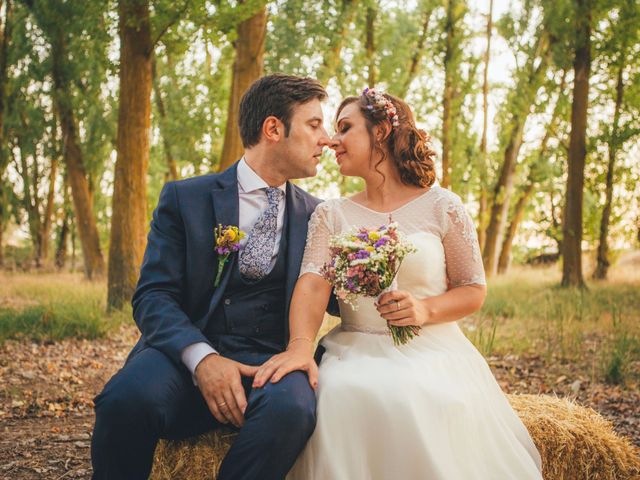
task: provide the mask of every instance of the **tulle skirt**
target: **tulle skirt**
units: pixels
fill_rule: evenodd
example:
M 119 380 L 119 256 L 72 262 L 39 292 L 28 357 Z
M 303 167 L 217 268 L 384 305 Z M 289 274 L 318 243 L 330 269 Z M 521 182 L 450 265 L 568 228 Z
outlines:
M 541 479 L 540 456 L 525 427 L 510 406 L 483 357 L 467 339 L 455 322 L 423 328 L 421 335 L 402 346 L 395 346 L 390 337 L 382 332 L 347 331 L 339 325 L 320 341 L 326 349 L 320 365 L 317 395 L 317 423 L 314 433 L 288 476 L 287 480 L 413 480 L 497 479 L 514 480 Z

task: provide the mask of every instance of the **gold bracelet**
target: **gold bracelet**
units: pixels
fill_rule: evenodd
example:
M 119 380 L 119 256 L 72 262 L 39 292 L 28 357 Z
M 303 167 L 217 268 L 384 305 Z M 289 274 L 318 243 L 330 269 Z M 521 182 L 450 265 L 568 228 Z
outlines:
M 307 337 L 301 336 L 299 336 L 292 339 L 288 342 L 287 348 L 294 342 L 300 340 L 306 340 L 313 344 L 313 340 Z

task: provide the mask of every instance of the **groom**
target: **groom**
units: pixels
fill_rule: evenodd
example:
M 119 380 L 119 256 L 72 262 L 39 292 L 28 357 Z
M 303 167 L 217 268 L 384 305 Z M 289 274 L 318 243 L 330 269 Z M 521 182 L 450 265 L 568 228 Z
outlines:
M 323 147 L 329 143 L 320 105 L 327 93 L 316 80 L 279 74 L 262 77 L 249 88 L 240 102 L 239 127 L 246 155 L 224 172 L 165 184 L 154 213 L 138 284 L 133 299 L 133 315 L 142 335 L 121 370 L 115 374 L 95 400 L 96 421 L 92 443 L 93 479 L 141 479 L 149 477 L 156 444 L 160 438 L 177 439 L 193 436 L 230 423 L 240 431 L 220 468 L 219 480 L 261 479 L 283 479 L 315 427 L 315 395 L 304 372 L 294 371 L 279 382 L 255 389 L 250 386 L 258 366 L 286 348 L 288 337 L 288 310 L 306 242 L 308 220 L 319 200 L 290 183 L 290 179 L 314 176 Z M 215 252 L 214 226 L 237 226 L 246 233 L 240 253 L 233 253 L 224 267 L 219 285 L 213 286 L 219 264 Z

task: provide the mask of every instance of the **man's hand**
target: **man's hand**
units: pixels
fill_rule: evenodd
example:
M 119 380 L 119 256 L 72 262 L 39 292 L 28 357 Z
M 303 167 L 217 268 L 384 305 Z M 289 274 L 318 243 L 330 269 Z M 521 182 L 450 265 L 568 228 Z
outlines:
M 204 358 L 197 366 L 195 370 L 195 376 L 201 392 L 211 412 L 217 420 L 224 424 L 231 423 L 237 427 L 241 427 L 244 422 L 244 414 L 247 404 L 246 396 L 241 381 L 241 376 L 254 377 L 259 367 L 248 366 L 221 356 L 217 354 L 211 354 Z
M 304 340 L 290 344 L 287 351 L 273 356 L 259 368 L 255 376 L 253 384 L 253 388 L 261 388 L 268 382 L 276 383 L 290 372 L 299 370 L 307 373 L 308 379 L 311 386 L 315 391 L 318 381 L 318 367 L 313 358 L 312 351 L 313 345 Z

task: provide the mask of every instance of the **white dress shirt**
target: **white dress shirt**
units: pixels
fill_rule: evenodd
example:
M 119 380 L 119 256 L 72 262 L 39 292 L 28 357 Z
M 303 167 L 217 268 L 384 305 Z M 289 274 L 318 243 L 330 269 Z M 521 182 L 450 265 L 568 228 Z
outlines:
M 244 156 L 238 163 L 237 172 L 239 203 L 239 228 L 247 234 L 240 242 L 241 248 L 246 244 L 249 235 L 254 225 L 262 213 L 268 206 L 268 200 L 265 189 L 270 186 L 246 163 Z M 198 364 L 208 355 L 216 352 L 208 343 L 198 342 L 187 347 L 182 351 L 181 356 L 182 361 L 193 375 Z M 273 268 L 276 262 L 284 222 L 286 187 L 286 182 L 278 187 L 283 192 L 278 208 L 276 238 L 270 268 Z

